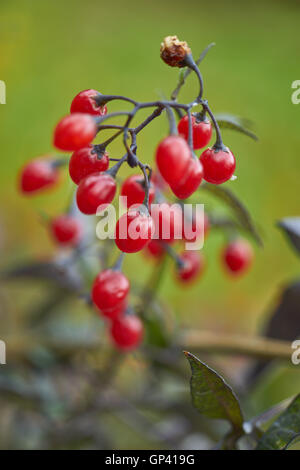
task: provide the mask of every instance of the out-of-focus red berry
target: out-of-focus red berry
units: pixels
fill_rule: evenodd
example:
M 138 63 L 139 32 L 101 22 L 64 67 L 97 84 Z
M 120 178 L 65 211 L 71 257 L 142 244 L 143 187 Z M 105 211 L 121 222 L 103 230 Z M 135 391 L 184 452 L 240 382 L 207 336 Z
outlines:
M 59 172 L 53 161 L 45 159 L 40 158 L 32 161 L 25 165 L 21 171 L 19 181 L 19 187 L 22 192 L 27 194 L 36 192 L 50 187 L 56 184 L 59 178 Z
M 198 251 L 185 251 L 180 257 L 184 265 L 180 268 L 178 268 L 177 275 L 178 279 L 182 282 L 191 282 L 198 278 L 203 271 L 204 267 L 204 259 L 202 254 Z
M 228 244 L 225 248 L 222 253 L 222 258 L 224 265 L 229 272 L 234 275 L 238 276 L 246 272 L 249 268 L 252 262 L 253 258 L 253 250 L 251 246 L 248 241 L 241 239 L 237 239 Z
M 79 221 L 75 218 L 69 215 L 60 215 L 60 216 L 53 218 L 50 225 L 52 235 L 54 239 L 58 244 L 65 245 L 74 246 L 78 244 L 81 240 L 82 232 L 82 227 Z
M 126 351 L 134 350 L 139 346 L 143 338 L 143 333 L 144 329 L 141 321 L 138 316 L 132 315 L 123 315 L 112 322 L 110 330 L 110 334 L 113 341 L 117 348 Z

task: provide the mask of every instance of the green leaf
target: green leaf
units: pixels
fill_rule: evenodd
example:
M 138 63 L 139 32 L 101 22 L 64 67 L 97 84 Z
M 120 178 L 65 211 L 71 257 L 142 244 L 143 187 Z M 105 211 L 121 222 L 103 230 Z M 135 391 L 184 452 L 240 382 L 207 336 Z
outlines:
M 204 183 L 200 185 L 200 189 L 204 189 L 224 202 L 228 206 L 233 210 L 238 220 L 241 227 L 242 228 L 251 235 L 258 245 L 263 246 L 262 240 L 255 226 L 251 216 L 248 210 L 238 198 L 227 188 L 215 185 L 208 183 Z
M 290 218 L 285 218 L 278 222 L 278 226 L 282 229 L 287 236 L 292 245 L 295 249 L 297 252 L 299 256 L 300 252 L 300 217 L 288 217 Z
M 220 128 L 234 130 L 244 134 L 256 141 L 258 140 L 258 137 L 252 132 L 248 129 L 247 130 L 247 125 L 249 125 L 249 123 L 246 119 L 240 118 L 239 117 L 227 114 L 220 114 L 215 116 Z
M 256 450 L 284 450 L 297 438 L 300 432 L 300 393 L 296 397 L 288 407 L 269 428 L 264 434 L 258 443 Z
M 219 374 L 202 362 L 195 356 L 188 352 L 184 352 L 190 364 L 192 372 L 191 383 L 190 381 L 192 400 L 193 404 L 200 413 L 207 417 L 217 419 L 223 419 L 229 421 L 239 436 L 243 433 L 243 418 L 239 402 L 236 396 L 231 388 Z

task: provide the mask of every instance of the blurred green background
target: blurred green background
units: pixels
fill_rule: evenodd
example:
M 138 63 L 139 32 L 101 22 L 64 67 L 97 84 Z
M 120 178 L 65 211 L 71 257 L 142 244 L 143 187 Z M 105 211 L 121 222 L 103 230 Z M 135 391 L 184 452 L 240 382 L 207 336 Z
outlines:
M 38 210 L 54 215 L 65 208 L 71 188 L 67 175 L 58 191 L 27 200 L 16 191 L 16 177 L 20 166 L 33 157 L 53 152 L 52 133 L 57 120 L 67 113 L 73 96 L 82 89 L 94 88 L 106 94 L 121 94 L 143 101 L 152 100 L 164 93 L 168 97 L 177 82 L 178 72 L 166 66 L 159 58 L 159 46 L 164 35 L 175 34 L 188 42 L 196 57 L 207 44 L 214 41 L 216 45 L 202 64 L 206 98 L 215 112 L 227 112 L 250 119 L 260 139 L 257 143 L 242 135 L 224 130 L 225 141 L 237 157 L 237 180 L 228 185 L 247 206 L 260 228 L 265 244 L 264 250 L 256 249 L 255 263 L 248 275 L 239 280 L 229 279 L 223 272 L 219 259 L 224 240 L 221 234 L 212 233 L 204 247 L 208 267 L 201 281 L 191 288 L 178 288 L 171 272 L 164 281 L 161 294 L 173 307 L 182 325 L 249 334 L 258 330 L 275 300 L 281 286 L 299 274 L 299 262 L 275 225 L 276 221 L 284 216 L 299 215 L 300 140 L 299 133 L 300 107 L 291 103 L 291 83 L 300 77 L 299 21 L 300 5 L 298 1 L 190 1 L 127 1 L 65 0 L 59 1 L 2 0 L 0 8 L 0 79 L 7 83 L 7 105 L 0 105 L 1 174 L 0 181 L 1 267 L 28 257 L 35 258 L 53 252 L 54 248 L 39 220 Z M 157 143 L 167 132 L 166 118 L 162 118 L 147 128 L 138 141 L 140 159 L 151 163 Z M 140 280 L 146 279 L 152 267 L 140 254 L 126 258 L 125 269 L 133 278 L 138 270 Z M 195 97 L 197 83 L 190 77 L 179 99 L 183 101 Z M 112 147 L 112 156 L 119 156 L 122 149 L 120 142 Z M 218 207 L 216 201 L 202 198 L 209 208 Z M 1 312 L 1 322 L 10 313 L 9 309 Z M 10 308 L 13 302 L 7 299 Z

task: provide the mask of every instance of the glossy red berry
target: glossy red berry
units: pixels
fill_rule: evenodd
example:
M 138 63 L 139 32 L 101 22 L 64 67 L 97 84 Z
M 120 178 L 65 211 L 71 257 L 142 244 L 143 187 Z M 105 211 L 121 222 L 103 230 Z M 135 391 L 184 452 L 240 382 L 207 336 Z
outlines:
M 146 254 L 148 254 L 152 257 L 157 259 L 161 259 L 165 253 L 165 250 L 162 243 L 161 244 L 159 240 L 152 239 L 146 246 L 145 249 Z
M 156 151 L 156 159 L 157 165 L 162 176 L 170 185 L 176 185 L 180 179 L 184 176 L 191 159 L 191 151 L 186 141 L 181 136 L 171 135 L 161 141 Z
M 105 316 L 112 319 L 120 315 L 126 308 L 126 302 L 130 287 L 129 281 L 123 273 L 117 270 L 109 269 L 101 272 L 94 281 L 92 288 L 92 299 L 94 304 L 101 312 Z
M 54 146 L 65 151 L 73 151 L 78 150 L 90 144 L 96 135 L 97 127 L 93 117 L 88 114 L 74 113 L 63 118 L 57 125 L 54 132 Z
M 79 221 L 73 217 L 68 215 L 62 215 L 54 218 L 51 222 L 50 226 L 52 235 L 54 239 L 58 244 L 74 246 L 78 244 L 81 240 L 82 232 L 82 227 Z
M 24 193 L 34 193 L 40 190 L 48 188 L 54 185 L 58 182 L 59 177 L 59 173 L 58 169 L 53 161 L 45 159 L 36 159 L 25 165 L 21 171 L 19 183 L 20 190 Z
M 247 241 L 242 239 L 238 239 L 233 241 L 226 246 L 222 253 L 222 259 L 225 266 L 230 273 L 234 275 L 240 275 L 247 271 L 251 264 L 253 259 L 253 251 L 251 245 Z
M 207 119 L 204 120 L 194 115 L 192 117 L 193 143 L 194 149 L 199 149 L 205 147 L 209 142 L 211 138 L 212 134 L 212 127 L 210 121 Z M 178 130 L 179 134 L 183 136 L 187 142 L 188 141 L 189 131 L 189 122 L 187 114 L 179 121 L 178 126 Z
M 180 199 L 185 199 L 191 196 L 198 188 L 201 183 L 203 176 L 203 168 L 198 158 L 192 157 L 187 168 L 184 176 L 175 184 L 171 185 L 171 188 L 174 194 Z
M 115 234 L 115 240 L 116 244 L 121 251 L 128 253 L 134 253 L 143 249 L 150 240 L 154 231 L 154 226 L 152 217 L 145 212 L 138 209 L 130 209 L 127 213 L 121 216 L 116 225 Z
M 99 92 L 93 89 L 88 89 L 81 92 L 75 96 L 71 104 L 70 113 L 85 113 L 97 116 L 101 116 L 107 113 L 107 106 L 98 106 L 95 99 L 98 96 L 102 96 Z
M 234 156 L 229 149 L 225 150 L 218 150 L 213 148 L 209 148 L 202 153 L 200 157 L 200 160 L 203 166 L 203 176 L 206 181 L 210 183 L 216 184 L 220 184 L 225 182 L 230 179 L 233 175 L 236 167 L 236 161 Z
M 183 266 L 178 269 L 177 275 L 178 279 L 182 282 L 191 282 L 195 280 L 203 272 L 204 266 L 204 259 L 202 255 L 199 251 L 185 251 L 180 257 L 181 261 L 183 262 Z
M 182 211 L 181 207 L 177 204 L 162 203 L 160 204 L 156 204 L 151 207 L 151 215 L 153 219 L 154 223 L 155 230 L 153 238 L 167 243 L 172 243 L 176 240 L 180 240 L 182 237 Z
M 102 210 L 104 210 L 106 206 L 112 202 L 116 193 L 116 182 L 110 175 L 103 173 L 92 173 L 81 180 L 77 189 L 76 199 L 79 210 L 85 214 L 96 214 L 98 207 L 102 204 Z
M 143 176 L 139 175 L 132 175 L 126 179 L 122 185 L 121 190 L 121 196 L 127 197 L 127 207 L 129 208 L 135 204 L 141 204 L 144 202 L 145 194 L 145 185 Z M 150 183 L 149 196 L 149 204 L 151 205 L 154 200 L 155 194 L 155 190 L 153 184 Z
M 107 153 L 101 154 L 97 153 L 93 145 L 88 146 L 74 152 L 71 157 L 69 163 L 69 173 L 73 181 L 77 184 L 85 177 L 92 173 L 99 172 L 103 172 L 107 170 L 109 166 L 109 157 Z
M 111 337 L 117 348 L 126 351 L 132 350 L 137 348 L 140 344 L 143 338 L 143 333 L 144 329 L 141 321 L 138 316 L 132 315 L 123 315 L 111 323 L 110 333 Z

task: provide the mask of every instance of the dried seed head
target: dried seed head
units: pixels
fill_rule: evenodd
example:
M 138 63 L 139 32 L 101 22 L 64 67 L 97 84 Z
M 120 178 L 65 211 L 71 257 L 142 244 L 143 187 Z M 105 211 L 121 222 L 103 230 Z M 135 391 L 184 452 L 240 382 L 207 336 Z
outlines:
M 175 36 L 166 36 L 161 44 L 160 51 L 160 55 L 163 61 L 169 65 L 173 67 L 184 67 L 185 65 L 184 60 L 187 55 L 191 54 L 191 50 L 188 45 L 185 41 L 181 41 Z

